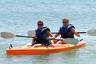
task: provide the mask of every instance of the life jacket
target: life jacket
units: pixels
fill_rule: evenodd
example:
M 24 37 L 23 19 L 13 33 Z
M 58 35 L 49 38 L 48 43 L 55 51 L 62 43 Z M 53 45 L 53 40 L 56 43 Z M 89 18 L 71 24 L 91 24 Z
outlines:
M 71 29 L 74 28 L 76 28 L 71 24 L 70 24 L 66 27 L 63 26 L 59 28 L 61 29 L 59 30 L 62 38 L 74 38 L 74 33 L 71 32 Z
M 48 27 L 44 27 L 41 29 L 34 30 L 36 31 L 36 34 L 37 38 L 44 39 L 48 37 L 47 31 L 51 31 L 50 30 Z
M 44 27 L 41 29 L 34 30 L 36 31 L 36 36 L 37 38 L 35 43 L 33 44 L 41 44 L 45 46 L 47 46 L 51 44 L 49 39 L 47 38 L 49 37 L 47 33 L 47 31 L 51 31 L 50 30 L 48 27 Z

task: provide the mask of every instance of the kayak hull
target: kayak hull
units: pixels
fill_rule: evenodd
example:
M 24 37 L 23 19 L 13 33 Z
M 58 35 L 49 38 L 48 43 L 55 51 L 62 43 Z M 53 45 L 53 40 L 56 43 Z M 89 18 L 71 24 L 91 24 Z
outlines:
M 8 55 L 33 55 L 46 54 L 56 53 L 60 52 L 67 51 L 74 49 L 79 48 L 85 45 L 86 43 L 86 42 L 82 40 L 83 41 L 78 42 L 78 44 L 77 45 L 67 44 L 59 44 L 55 46 L 46 47 L 42 46 L 38 47 L 34 47 L 27 45 L 21 46 L 19 47 L 7 48 L 6 53 Z

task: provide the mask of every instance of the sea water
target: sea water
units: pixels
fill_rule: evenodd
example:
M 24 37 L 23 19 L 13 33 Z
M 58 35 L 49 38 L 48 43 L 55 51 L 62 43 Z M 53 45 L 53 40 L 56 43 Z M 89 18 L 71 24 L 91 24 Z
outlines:
M 74 25 L 78 31 L 85 32 L 86 32 L 90 29 L 92 29 L 96 27 L 96 0 L 0 0 L 0 32 L 10 32 L 16 35 L 27 35 L 27 34 L 29 30 L 33 30 L 37 28 L 37 22 L 38 20 L 42 20 L 44 21 L 44 25 L 49 27 L 52 32 L 57 32 L 62 24 L 62 19 L 64 18 L 68 18 L 70 22 L 70 23 Z M 14 46 L 18 46 L 23 45 L 29 42 L 31 42 L 31 38 L 23 38 L 15 37 L 11 39 L 4 39 L 0 37 L 0 64 L 95 64 L 96 58 L 96 38 L 95 36 L 91 36 L 87 34 L 80 34 L 83 39 L 87 42 L 86 46 L 82 48 L 67 52 L 58 53 L 54 54 L 40 55 L 27 55 L 11 56 L 7 56 L 6 53 L 6 48 L 10 47 L 9 46 L 9 44 L 12 44 Z

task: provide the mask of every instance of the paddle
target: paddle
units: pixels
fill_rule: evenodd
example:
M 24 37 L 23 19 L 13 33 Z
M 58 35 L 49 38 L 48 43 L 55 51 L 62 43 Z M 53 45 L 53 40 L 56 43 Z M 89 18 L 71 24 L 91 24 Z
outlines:
M 22 37 L 29 38 L 33 38 L 35 35 L 35 31 L 28 31 L 28 36 L 20 35 L 16 35 L 12 33 L 8 32 L 1 32 L 0 34 L 2 38 L 8 39 L 16 37 Z M 91 36 L 96 36 L 96 29 L 91 29 L 86 32 L 80 32 L 82 33 L 86 33 Z
M 70 43 L 71 44 L 75 44 L 79 42 L 81 40 L 83 40 L 81 38 L 77 39 L 71 38 L 68 38 L 64 39 L 64 41 Z M 86 32 L 78 32 L 83 34 L 87 33 L 87 34 L 92 36 L 96 36 L 96 29 L 91 29 Z M 28 30 L 28 36 L 32 36 L 34 34 L 31 32 L 34 32 L 34 30 L 30 30 L 29 32 Z M 56 34 L 58 32 L 53 32 L 51 33 Z M 62 40 L 60 39 L 55 39 L 58 40 Z
M 86 32 L 79 32 L 77 33 L 83 34 L 87 34 L 91 36 L 96 36 L 96 29 L 91 29 Z M 30 30 L 29 32 L 28 30 L 28 36 L 32 36 L 34 33 L 35 35 L 34 30 Z M 52 32 L 52 34 L 57 34 L 57 32 Z
M 16 35 L 10 32 L 1 32 L 0 35 L 2 38 L 9 39 L 16 37 L 20 37 L 29 38 L 34 38 L 35 36 L 35 31 L 28 31 L 28 36 L 20 35 Z M 57 39 L 49 38 L 52 40 L 59 40 L 61 39 Z

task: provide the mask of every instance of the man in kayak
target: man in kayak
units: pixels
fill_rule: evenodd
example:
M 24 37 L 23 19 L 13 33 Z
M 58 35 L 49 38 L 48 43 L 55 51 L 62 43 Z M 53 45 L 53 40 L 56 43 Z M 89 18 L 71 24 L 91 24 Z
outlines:
M 64 39 L 67 38 L 74 38 L 74 34 L 75 35 L 78 37 L 80 37 L 80 34 L 76 31 L 75 27 L 71 24 L 69 24 L 69 20 L 66 18 L 64 18 L 62 22 L 64 24 L 60 27 L 59 32 L 54 36 L 56 37 L 60 35 L 61 35 L 61 39 L 62 37 L 61 41 L 62 40 L 64 44 Z
M 49 37 L 53 37 L 53 35 L 51 33 L 49 28 L 48 27 L 44 27 L 44 24 L 42 20 L 40 20 L 37 22 L 38 28 L 35 30 L 36 34 L 34 38 L 33 37 L 33 41 L 32 45 L 38 44 L 42 44 L 44 46 L 49 46 L 51 43 L 50 39 L 49 38 Z

